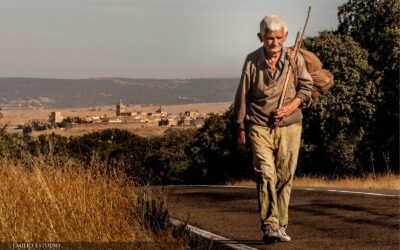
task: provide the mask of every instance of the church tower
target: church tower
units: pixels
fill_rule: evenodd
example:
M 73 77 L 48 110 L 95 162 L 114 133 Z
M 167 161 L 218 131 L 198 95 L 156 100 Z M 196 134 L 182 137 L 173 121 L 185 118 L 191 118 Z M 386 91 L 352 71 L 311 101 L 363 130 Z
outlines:
M 124 106 L 121 99 L 120 99 L 118 104 L 116 106 L 116 116 L 120 116 L 122 115 L 120 114 L 125 112 L 125 104 Z

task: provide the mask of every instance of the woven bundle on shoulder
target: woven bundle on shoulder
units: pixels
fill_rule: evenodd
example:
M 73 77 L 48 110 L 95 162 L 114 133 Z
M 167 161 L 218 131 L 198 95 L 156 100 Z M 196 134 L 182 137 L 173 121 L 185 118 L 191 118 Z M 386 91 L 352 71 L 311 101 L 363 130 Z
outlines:
M 313 53 L 309 51 L 302 49 L 300 49 L 299 52 L 303 57 L 305 61 L 307 70 L 311 73 L 311 72 L 315 72 L 320 70 L 321 68 L 322 70 L 322 64 L 318 57 Z
M 332 88 L 334 84 L 333 76 L 331 72 L 327 70 L 322 68 L 322 63 L 316 55 L 310 51 L 303 49 L 299 49 L 299 54 L 301 54 L 304 59 L 306 68 L 310 74 L 313 80 L 313 87 L 314 89 L 312 93 L 312 99 L 315 101 L 320 95 L 325 94 L 328 90 Z M 293 49 L 289 49 L 288 52 L 289 60 L 292 66 L 295 73 L 295 80 L 297 84 L 297 68 L 294 62 L 293 57 Z

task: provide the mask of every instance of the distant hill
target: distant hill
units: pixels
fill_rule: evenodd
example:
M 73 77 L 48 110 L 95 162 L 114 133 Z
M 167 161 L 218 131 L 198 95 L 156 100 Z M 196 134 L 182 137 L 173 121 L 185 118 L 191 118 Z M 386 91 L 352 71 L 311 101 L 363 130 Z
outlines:
M 74 79 L 51 79 L 29 78 L 0 78 L 0 107 L 6 108 L 49 107 L 75 107 L 105 105 L 116 104 L 121 98 L 125 104 L 181 104 L 207 102 L 216 102 L 233 101 L 234 96 L 239 80 L 238 78 L 211 79 L 187 79 L 183 80 L 173 79 L 138 79 L 114 78 Z

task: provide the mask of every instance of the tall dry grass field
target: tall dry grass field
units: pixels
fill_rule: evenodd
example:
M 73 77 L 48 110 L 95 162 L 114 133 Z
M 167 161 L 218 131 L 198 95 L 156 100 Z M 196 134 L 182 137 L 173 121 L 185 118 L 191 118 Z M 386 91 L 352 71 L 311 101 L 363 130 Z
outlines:
M 400 175 L 392 174 L 388 174 L 378 175 L 374 176 L 371 174 L 361 178 L 350 177 L 338 179 L 317 178 L 311 177 L 298 177 L 294 179 L 293 185 L 302 187 L 306 186 L 313 187 L 323 187 L 346 188 L 376 189 L 400 190 Z
M 83 169 L 79 164 L 73 161 L 60 162 L 54 161 L 50 163 L 43 158 L 32 158 L 22 161 L 15 161 L 2 158 L 0 164 L 0 242 L 7 242 L 142 242 L 154 242 L 156 236 L 146 227 L 146 223 L 143 219 L 146 212 L 140 200 L 149 193 L 134 187 L 124 174 L 117 172 L 110 174 L 93 167 L 88 170 Z

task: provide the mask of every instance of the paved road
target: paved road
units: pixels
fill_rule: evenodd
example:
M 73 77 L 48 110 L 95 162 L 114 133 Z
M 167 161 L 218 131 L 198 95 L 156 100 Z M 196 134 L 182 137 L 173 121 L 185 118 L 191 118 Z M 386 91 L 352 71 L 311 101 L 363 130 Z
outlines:
M 290 207 L 288 234 L 292 237 L 292 241 L 287 243 L 276 243 L 271 245 L 263 244 L 262 235 L 259 229 L 259 220 L 257 208 L 256 190 L 247 188 L 197 187 L 168 187 L 168 207 L 173 218 L 183 221 L 200 228 L 253 247 L 260 249 L 400 249 L 400 196 L 391 197 L 349 193 L 329 192 L 325 190 L 311 190 L 293 189 Z

